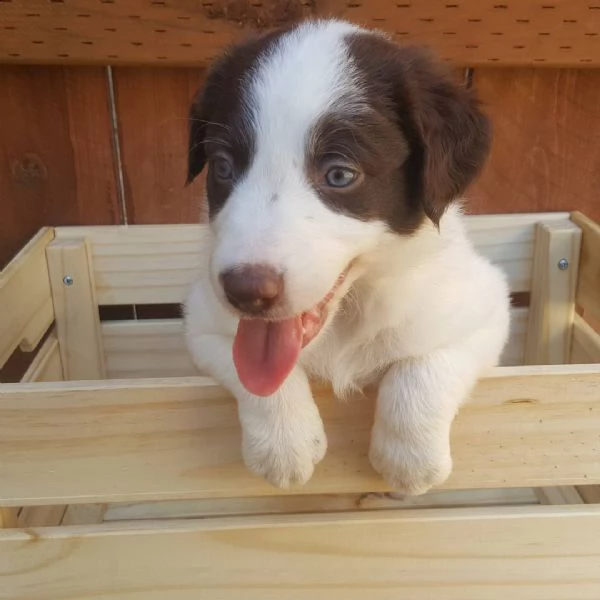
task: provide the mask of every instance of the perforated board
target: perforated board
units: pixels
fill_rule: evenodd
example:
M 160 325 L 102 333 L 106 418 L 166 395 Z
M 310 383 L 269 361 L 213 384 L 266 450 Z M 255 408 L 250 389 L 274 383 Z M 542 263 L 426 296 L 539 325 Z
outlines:
M 310 16 L 336 16 L 385 30 L 400 41 L 429 45 L 445 59 L 460 65 L 600 66 L 600 0 L 256 0 L 0 0 L 0 62 L 19 63 L 146 64 L 199 65 L 207 63 L 227 45 L 254 30 L 264 30 Z

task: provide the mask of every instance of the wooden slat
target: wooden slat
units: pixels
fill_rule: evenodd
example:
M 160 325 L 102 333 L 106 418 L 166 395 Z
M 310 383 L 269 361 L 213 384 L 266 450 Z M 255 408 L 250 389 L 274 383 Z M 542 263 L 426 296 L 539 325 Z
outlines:
M 49 244 L 46 251 L 55 313 L 57 335 L 59 344 L 64 377 L 69 380 L 92 379 L 101 379 L 105 377 L 105 370 L 98 311 L 95 296 L 95 288 L 85 240 L 76 240 L 60 241 L 56 240 Z
M 81 227 L 55 228 L 56 239 L 83 238 L 88 240 L 91 250 L 98 303 L 102 305 L 168 303 L 178 303 L 184 300 L 189 285 L 199 272 L 202 254 L 207 252 L 208 227 L 200 225 L 141 225 L 126 227 Z M 506 271 L 512 292 L 530 291 L 535 224 L 541 220 L 555 221 L 569 218 L 567 213 L 550 214 L 504 215 L 491 217 L 478 216 L 466 218 L 469 235 L 481 253 Z
M 277 495 L 281 493 L 247 471 L 240 460 L 240 434 L 235 403 L 223 390 L 204 378 L 185 379 L 0 385 L 0 456 L 11 455 L 11 461 L 0 462 L 0 505 L 107 502 Z M 444 488 L 453 489 L 570 485 L 600 482 L 600 435 L 600 367 L 583 366 L 501 368 L 479 383 L 472 400 L 460 413 L 453 428 L 454 472 Z M 372 417 L 373 397 L 346 403 L 335 402 L 327 388 L 314 390 L 325 422 L 331 449 L 303 494 L 386 492 L 386 486 L 368 464 L 367 453 Z
M 300 494 L 255 498 L 228 498 L 110 505 L 104 515 L 104 521 L 130 521 L 135 520 L 188 518 L 269 514 L 293 514 L 383 510 L 404 509 L 415 508 L 516 505 L 539 504 L 535 491 L 529 487 L 510 489 L 465 490 L 446 490 L 413 497 L 397 497 L 392 493 L 309 495 Z
M 577 304 L 583 309 L 585 318 L 600 323 L 600 225 L 599 225 L 580 213 L 574 213 L 572 219 L 582 230 L 583 234 L 580 267 L 580 273 L 577 294 Z M 595 198 L 598 203 L 597 192 Z
M 61 524 L 66 508 L 65 504 L 56 506 L 38 506 L 24 507 L 20 512 L 18 518 L 18 527 L 22 528 L 39 527 L 46 527 L 57 526 Z
M 525 364 L 564 364 L 569 362 L 571 349 L 572 325 L 575 312 L 575 295 L 577 283 L 581 237 L 581 230 L 569 220 L 550 224 L 540 223 L 537 227 L 531 300 L 531 310 L 527 335 L 525 357 Z M 565 268 L 560 268 L 561 261 L 566 261 Z
M 448 600 L 505 600 L 508 596 L 524 600 L 594 600 L 600 596 L 600 506 L 581 506 L 448 509 L 330 515 L 253 517 L 169 522 L 139 525 L 108 524 L 92 527 L 69 527 L 0 531 L 0 569 L 4 592 L 11 598 L 107 598 L 124 600 L 138 596 L 148 600 L 210 600 L 268 599 L 295 600 L 362 600 L 365 596 L 379 600 L 404 597 L 414 600 L 441 598 Z
M 114 379 L 160 377 L 187 377 L 201 374 L 195 366 L 185 344 L 182 319 L 148 320 L 109 321 L 101 323 L 101 328 L 106 367 L 107 378 Z M 529 309 L 524 307 L 511 309 L 511 334 L 499 363 L 503 366 L 515 366 L 524 364 L 525 341 L 529 315 Z
M 443 58 L 465 65 L 519 65 L 596 66 L 600 64 L 597 35 L 600 30 L 600 20 L 594 3 L 587 0 L 558 0 L 545 4 L 531 0 L 500 4 L 495 0 L 463 0 L 455 4 L 440 0 L 399 2 L 392 0 L 371 0 L 367 2 L 353 2 L 348 0 L 236 1 L 191 2 L 184 0 L 130 0 L 126 2 L 78 0 L 31 3 L 27 0 L 11 0 L 0 3 L 0 21 L 5 24 L 0 41 L 0 60 L 14 63 L 171 64 L 184 65 L 206 63 L 233 41 L 243 38 L 249 31 L 274 27 L 307 16 L 337 16 L 385 30 L 401 42 L 414 41 L 431 45 Z
M 22 378 L 22 382 L 38 382 L 61 381 L 64 379 L 62 369 L 62 365 L 58 341 L 55 332 L 52 332 L 44 342 L 34 359 Z
M 42 227 L 52 225 L 114 224 L 121 222 L 111 141 L 111 129 L 106 70 L 99 67 L 82 68 L 70 67 L 21 67 L 2 65 L 0 69 L 0 191 L 0 268 Z M 0 1 L 0 45 L 4 44 L 8 32 L 3 13 L 8 4 Z M 35 12 L 29 1 L 24 12 Z M 38 1 L 35 6 L 52 4 Z
M 38 233 L 0 274 L 0 368 L 4 365 L 14 350 L 20 345 L 29 350 L 35 348 L 52 323 L 54 316 L 45 253 L 45 248 L 53 237 L 53 230 L 46 228 Z
M 484 171 L 467 195 L 469 199 L 469 210 L 481 214 L 578 210 L 595 220 L 600 222 L 600 203 L 597 196 L 600 185 L 600 138 L 596 133 L 600 128 L 600 113 L 597 100 L 600 83 L 600 70 L 562 69 L 508 69 L 478 68 L 474 70 L 473 85 L 494 125 L 494 138 L 491 156 Z M 518 8 L 521 2 L 502 2 Z M 600 34 L 595 38 L 600 45 Z M 561 3 L 566 7 L 570 0 Z M 564 23 L 565 30 L 571 25 Z
M 185 345 L 182 320 L 152 320 L 103 322 L 101 328 L 108 377 L 113 379 L 159 377 L 179 377 L 200 375 Z
M 573 334 L 570 363 L 575 364 L 585 364 L 600 363 L 600 334 L 595 331 L 581 316 L 575 315 L 573 327 Z

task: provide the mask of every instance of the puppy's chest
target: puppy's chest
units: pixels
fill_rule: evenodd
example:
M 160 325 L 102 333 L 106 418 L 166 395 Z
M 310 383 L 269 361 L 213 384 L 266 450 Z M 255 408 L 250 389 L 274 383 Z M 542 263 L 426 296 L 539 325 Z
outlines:
M 392 363 L 411 355 L 410 335 L 402 336 L 402 329 L 409 333 L 410 327 L 383 329 L 377 332 L 366 331 L 358 322 L 335 321 L 312 348 L 308 347 L 303 354 L 302 363 L 309 375 L 332 383 L 335 390 L 341 393 L 376 383 Z

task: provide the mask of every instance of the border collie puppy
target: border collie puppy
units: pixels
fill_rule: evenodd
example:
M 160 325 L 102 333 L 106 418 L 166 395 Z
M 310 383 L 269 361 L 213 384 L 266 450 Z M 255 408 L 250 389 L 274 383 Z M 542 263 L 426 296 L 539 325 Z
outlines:
M 278 487 L 307 483 L 328 445 L 323 425 L 308 379 L 328 380 L 339 397 L 372 384 L 378 389 L 369 461 L 394 490 L 418 495 L 447 479 L 452 465 L 449 436 L 453 418 L 481 375 L 497 363 L 509 331 L 509 295 L 504 275 L 476 252 L 466 235 L 458 201 L 488 156 L 490 125 L 473 97 L 423 50 L 398 46 L 383 35 L 337 20 L 307 21 L 234 47 L 212 67 L 203 89 L 193 101 L 190 120 L 189 182 L 206 167 L 210 230 L 205 265 L 186 302 L 186 339 L 196 365 L 236 396 L 243 435 L 243 456 L 247 467 Z

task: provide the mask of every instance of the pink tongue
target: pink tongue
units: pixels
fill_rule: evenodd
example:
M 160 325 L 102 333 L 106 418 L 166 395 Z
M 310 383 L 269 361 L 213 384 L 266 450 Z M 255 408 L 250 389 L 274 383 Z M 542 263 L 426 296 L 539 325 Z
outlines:
M 268 396 L 276 392 L 283 383 L 295 365 L 302 347 L 303 335 L 302 320 L 301 315 L 287 320 L 270 322 L 259 319 L 254 320 L 240 319 L 233 347 L 233 359 L 240 380 L 244 387 L 251 393 L 258 396 Z

